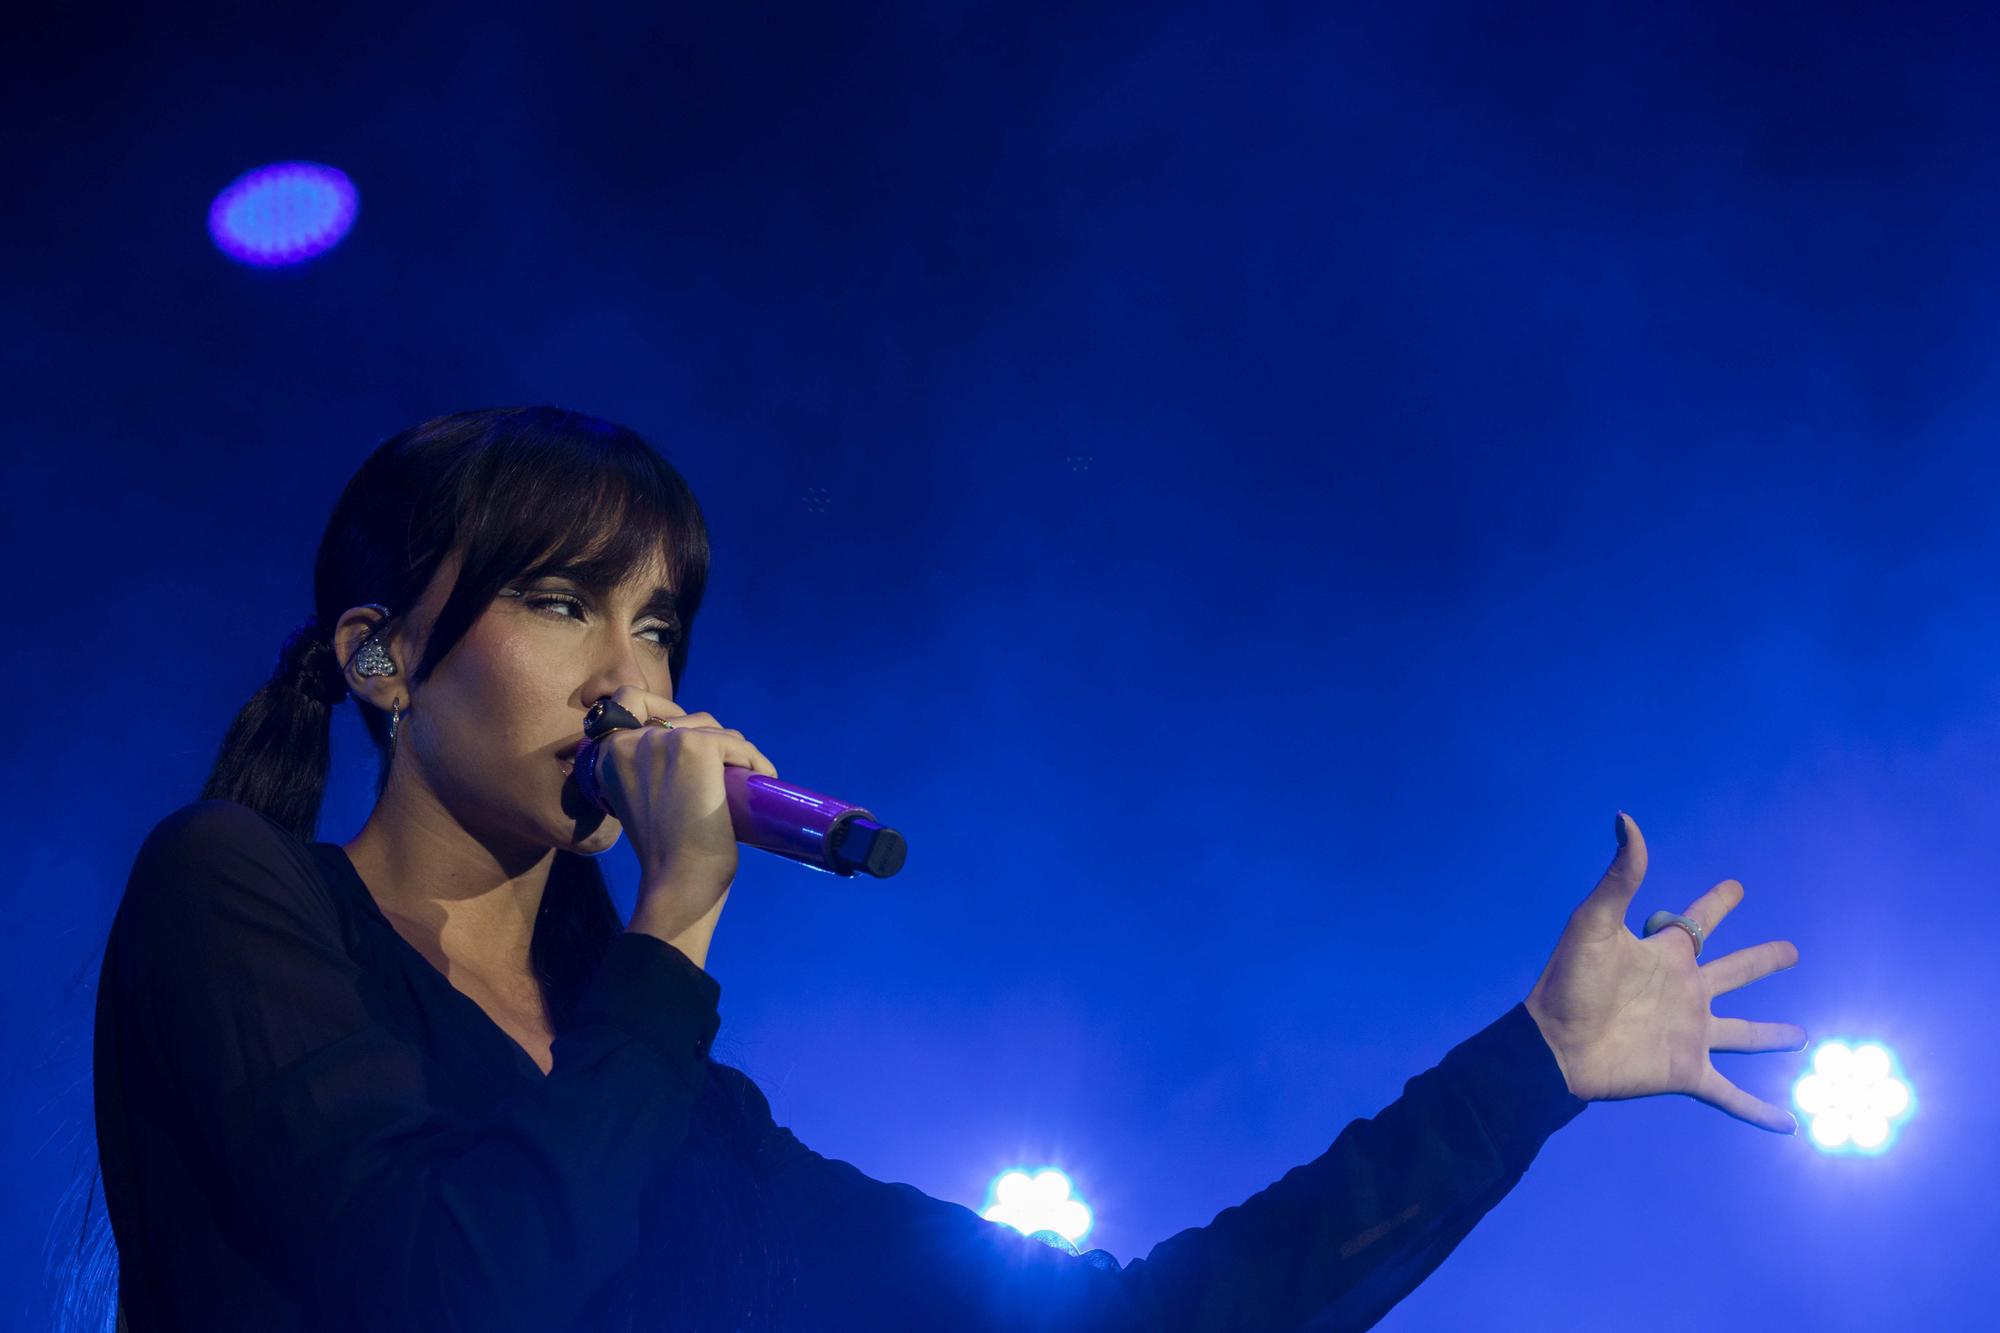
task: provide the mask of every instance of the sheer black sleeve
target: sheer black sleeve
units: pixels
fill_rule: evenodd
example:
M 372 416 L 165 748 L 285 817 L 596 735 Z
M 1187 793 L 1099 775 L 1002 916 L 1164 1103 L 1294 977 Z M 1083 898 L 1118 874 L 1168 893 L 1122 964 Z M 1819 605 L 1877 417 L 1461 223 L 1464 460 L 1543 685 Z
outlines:
M 646 934 L 620 934 L 592 981 L 575 1024 L 554 1041 L 552 1073 L 473 1120 L 441 1115 L 426 1092 L 438 1072 L 426 1054 L 385 1020 L 387 979 L 360 968 L 343 945 L 342 919 L 305 846 L 258 813 L 232 802 L 202 801 L 172 813 L 151 832 L 139 853 L 113 928 L 103 982 L 128 1054 L 124 1094 L 147 1097 L 207 1165 L 238 1244 L 266 1257 L 275 1277 L 324 1328 L 561 1329 L 574 1323 L 597 1288 L 638 1255 L 644 1197 L 685 1143 L 691 1106 L 705 1082 L 720 987 L 676 949 Z
M 713 1066 L 758 1126 L 757 1168 L 796 1255 L 798 1299 L 805 1308 L 876 1312 L 880 1329 L 1218 1330 L 1367 1329 L 1424 1279 L 1520 1178 L 1547 1137 L 1582 1110 L 1524 1005 L 1518 1005 L 1406 1084 L 1402 1096 L 1376 1115 L 1349 1123 L 1324 1153 L 1199 1228 L 1186 1229 L 1121 1268 L 1109 1254 L 1069 1255 L 909 1186 L 873 1180 L 846 1162 L 821 1157 L 771 1120 L 768 1103 L 747 1077 L 726 1066 Z

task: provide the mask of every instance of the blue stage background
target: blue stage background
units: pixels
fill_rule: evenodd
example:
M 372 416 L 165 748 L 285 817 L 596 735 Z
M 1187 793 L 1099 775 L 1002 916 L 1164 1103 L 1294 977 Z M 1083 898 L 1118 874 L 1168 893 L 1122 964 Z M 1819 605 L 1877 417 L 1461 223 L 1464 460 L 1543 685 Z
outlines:
M 0 1321 L 40 1330 L 75 1245 L 90 1158 L 89 1014 L 102 938 L 141 837 L 198 790 L 225 726 L 310 607 L 310 559 L 338 488 L 378 440 L 423 418 L 468 407 L 552 401 L 634 426 L 688 475 L 713 525 L 715 570 L 679 699 L 749 733 L 791 779 L 870 805 L 911 839 L 909 866 L 888 882 L 840 882 L 749 852 L 708 962 L 724 988 L 718 1057 L 748 1070 L 808 1145 L 974 1207 L 995 1172 L 1020 1162 L 1067 1166 L 1121 1262 L 1262 1188 L 1527 993 L 1566 917 L 1611 856 L 1613 811 L 1631 811 L 1653 850 L 1633 920 L 1735 875 L 1748 889 L 1715 947 L 1792 938 L 1802 966 L 1717 1003 L 1720 1012 L 1889 1041 L 1915 1084 L 1920 1110 L 1888 1155 L 1836 1160 L 1680 1097 L 1591 1107 L 1383 1329 L 1975 1329 L 1995 1308 L 1994 964 L 1986 918 L 1996 874 L 1995 505 L 1995 21 L 1964 8 L 1678 5 L 1028 6 L 926 2 L 883 6 L 332 7 L 308 12 L 38 13 L 8 35 L 6 554 L 12 571 L 6 837 L 22 853 L 1 958 L 8 1188 L 0 1196 Z M 341 247 L 293 270 L 247 270 L 211 247 L 206 205 L 239 172 L 288 157 L 339 165 L 361 188 L 359 224 Z M 320 836 L 348 839 L 366 813 L 373 770 L 349 713 Z M 1783 1102 L 1797 1054 L 1718 1057 L 1745 1088 Z M 633 867 L 623 846 L 607 859 L 628 904 Z

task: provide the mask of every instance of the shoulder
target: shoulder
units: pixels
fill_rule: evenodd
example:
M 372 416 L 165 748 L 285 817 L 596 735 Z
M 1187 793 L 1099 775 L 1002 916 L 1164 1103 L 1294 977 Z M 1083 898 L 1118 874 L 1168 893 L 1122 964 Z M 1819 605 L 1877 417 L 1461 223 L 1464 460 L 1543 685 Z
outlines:
M 180 852 L 211 846 L 225 846 L 279 840 L 296 840 L 271 818 L 250 807 L 231 800 L 205 799 L 186 804 L 170 812 L 155 824 L 143 844 L 144 849 L 163 849 Z
M 143 840 L 132 868 L 119 914 L 147 918 L 156 925 L 164 917 L 182 926 L 196 926 L 220 913 L 235 920 L 284 917 L 332 925 L 338 910 L 308 845 L 269 817 L 238 802 L 210 799 L 184 805 L 159 820 Z
M 206 880 L 250 872 L 273 874 L 310 871 L 312 857 L 306 845 L 263 813 L 234 801 L 209 799 L 186 804 L 163 817 L 144 838 L 134 864 L 133 878 Z
M 702 1095 L 717 1102 L 727 1123 L 756 1138 L 777 1129 L 772 1109 L 764 1092 L 747 1073 L 736 1067 L 719 1062 L 711 1056 L 706 1063 L 708 1076 Z

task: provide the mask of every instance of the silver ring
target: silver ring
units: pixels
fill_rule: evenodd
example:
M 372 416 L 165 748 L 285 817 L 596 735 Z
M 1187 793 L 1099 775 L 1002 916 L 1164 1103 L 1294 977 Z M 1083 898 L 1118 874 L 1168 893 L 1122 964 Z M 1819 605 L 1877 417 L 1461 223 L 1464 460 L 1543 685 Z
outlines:
M 1703 946 L 1703 931 L 1700 925 L 1687 916 L 1670 912 L 1663 909 L 1650 915 L 1645 922 L 1642 933 L 1644 937 L 1649 937 L 1670 926 L 1682 928 L 1693 942 L 1695 957 L 1698 958 Z

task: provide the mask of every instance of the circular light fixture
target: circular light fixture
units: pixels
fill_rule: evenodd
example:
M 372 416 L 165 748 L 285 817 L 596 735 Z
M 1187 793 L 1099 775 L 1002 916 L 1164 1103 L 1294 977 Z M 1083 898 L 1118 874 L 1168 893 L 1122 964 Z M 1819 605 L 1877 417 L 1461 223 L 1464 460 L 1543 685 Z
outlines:
M 1075 1243 L 1088 1233 L 1094 1221 L 1090 1208 L 1072 1194 L 1073 1184 L 1065 1173 L 1053 1167 L 1031 1173 L 1023 1169 L 1010 1170 L 997 1177 L 990 1188 L 990 1203 L 981 1213 L 985 1219 L 1011 1225 L 1025 1234 L 1051 1233 L 1069 1243 L 1059 1247 L 1075 1252 Z
M 209 230 L 218 248 L 234 260 L 257 267 L 276 267 L 303 262 L 337 245 L 352 227 L 358 210 L 358 194 L 350 178 L 334 167 L 294 160 L 260 167 L 235 179 L 216 197 L 209 210 Z
M 1823 1151 L 1831 1153 L 1876 1155 L 1888 1149 L 1913 1108 L 1913 1096 L 1907 1079 L 1902 1077 L 1890 1052 L 1880 1042 L 1829 1040 L 1816 1047 L 1808 1071 L 1793 1087 L 1793 1103 L 1809 1118 L 1810 1140 Z

